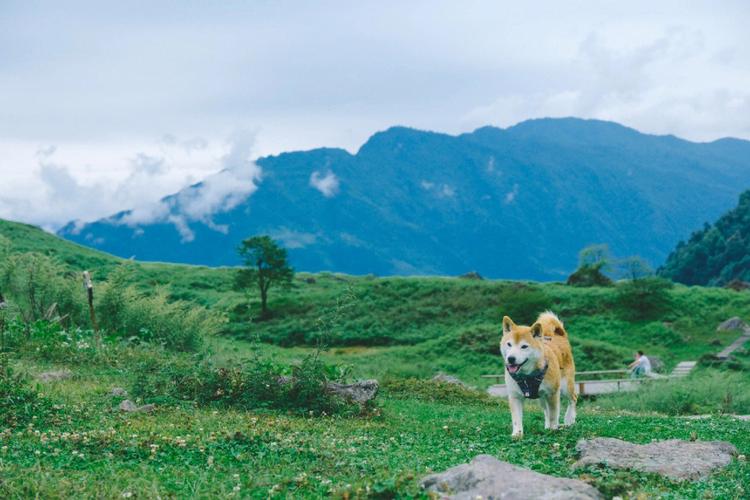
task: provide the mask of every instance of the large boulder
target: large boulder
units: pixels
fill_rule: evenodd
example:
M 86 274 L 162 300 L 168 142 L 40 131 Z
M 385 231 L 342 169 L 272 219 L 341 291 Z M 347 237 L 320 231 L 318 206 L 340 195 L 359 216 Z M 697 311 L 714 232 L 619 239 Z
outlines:
M 604 498 L 596 489 L 582 481 L 551 476 L 539 473 L 504 462 L 488 455 L 479 455 L 467 464 L 462 464 L 442 472 L 428 476 L 422 480 L 422 487 L 429 492 L 437 494 L 442 498 L 465 500 L 480 498 L 502 500 L 538 500 L 599 499 Z
M 595 438 L 590 440 L 580 440 L 575 448 L 580 454 L 580 458 L 573 467 L 601 464 L 614 469 L 628 469 L 650 473 L 656 473 L 674 480 L 694 480 L 707 477 L 713 470 L 729 465 L 733 455 L 737 454 L 736 448 L 728 442 L 715 441 L 711 442 L 674 440 L 661 441 L 640 445 L 613 438 Z
M 743 330 L 749 326 L 740 318 L 735 316 L 719 324 L 716 331 L 726 331 Z

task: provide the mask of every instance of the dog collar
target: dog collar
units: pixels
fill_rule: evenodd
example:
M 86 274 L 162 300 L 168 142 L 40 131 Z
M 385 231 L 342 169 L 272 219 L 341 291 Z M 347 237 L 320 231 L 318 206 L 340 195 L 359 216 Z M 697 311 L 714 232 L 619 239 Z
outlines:
M 539 398 L 539 389 L 549 366 L 545 365 L 545 368 L 539 369 L 527 374 L 512 373 L 507 371 L 516 382 L 526 398 L 535 399 Z

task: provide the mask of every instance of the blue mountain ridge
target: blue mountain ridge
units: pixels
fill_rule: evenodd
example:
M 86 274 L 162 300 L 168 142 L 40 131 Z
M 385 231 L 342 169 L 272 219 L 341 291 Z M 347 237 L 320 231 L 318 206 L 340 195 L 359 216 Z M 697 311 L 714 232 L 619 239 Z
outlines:
M 473 269 L 491 278 L 561 280 L 576 267 L 578 250 L 592 243 L 608 243 L 615 255 L 640 255 L 655 265 L 661 264 L 677 243 L 733 206 L 740 192 L 750 187 L 750 141 L 726 139 L 700 144 L 669 136 L 648 135 L 612 122 L 566 118 L 529 120 L 505 129 L 487 126 L 458 136 L 398 127 L 376 133 L 353 155 L 342 149 L 324 148 L 269 156 L 256 160 L 263 173 L 256 192 L 230 210 L 187 222 L 195 238 L 186 242 L 174 224 L 163 220 L 132 226 L 123 223 L 128 211 L 83 226 L 71 223 L 58 231 L 60 236 L 116 255 L 138 259 L 212 265 L 238 265 L 236 247 L 242 239 L 255 234 L 270 234 L 288 248 L 291 262 L 297 270 L 386 275 L 459 274 Z M 339 181 L 338 191 L 328 198 L 310 183 L 314 171 L 322 176 L 331 171 Z M 172 215 L 183 215 L 179 199 L 200 188 L 200 183 L 166 199 Z

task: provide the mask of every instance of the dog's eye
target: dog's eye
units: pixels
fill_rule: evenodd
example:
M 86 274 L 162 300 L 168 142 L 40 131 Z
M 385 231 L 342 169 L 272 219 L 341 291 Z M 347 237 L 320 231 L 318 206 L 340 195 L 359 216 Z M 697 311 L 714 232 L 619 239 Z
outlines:
M 521 347 L 522 349 L 526 349 L 530 346 L 526 345 L 522 345 Z
M 511 347 L 511 342 L 507 342 L 507 346 L 510 347 Z

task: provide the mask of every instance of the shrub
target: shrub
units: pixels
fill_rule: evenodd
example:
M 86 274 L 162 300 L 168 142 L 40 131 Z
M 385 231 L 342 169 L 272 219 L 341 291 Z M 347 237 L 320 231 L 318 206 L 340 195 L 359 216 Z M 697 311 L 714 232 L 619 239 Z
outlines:
M 86 324 L 87 320 L 85 313 L 84 295 L 76 278 L 53 258 L 39 253 L 21 253 L 8 255 L 0 264 L 0 289 L 7 293 L 7 297 L 25 323 L 29 325 L 38 320 L 59 318 L 64 324 Z
M 242 409 L 269 409 L 284 410 L 302 413 L 326 414 L 347 413 L 359 411 L 359 407 L 335 397 L 324 388 L 330 376 L 337 371 L 323 363 L 316 353 L 305 358 L 298 366 L 284 367 L 262 358 L 256 358 L 238 368 L 218 368 L 203 360 L 197 362 L 188 358 L 177 358 L 168 363 L 158 360 L 140 363 L 132 393 L 148 401 L 189 402 L 202 406 L 232 407 Z
M 611 286 L 613 281 L 602 272 L 602 263 L 591 265 L 583 265 L 569 276 L 566 283 L 571 286 L 585 287 L 600 286 Z
M 472 351 L 482 353 L 496 355 L 500 355 L 500 339 L 502 336 L 501 327 L 498 325 L 488 324 L 472 325 L 464 329 L 459 333 L 458 342 L 461 346 Z
M 13 427 L 26 424 L 34 420 L 39 422 L 43 421 L 55 411 L 51 401 L 41 396 L 29 386 L 27 377 L 17 373 L 11 368 L 5 355 L 0 355 L 0 425 L 7 427 Z
M 658 277 L 646 277 L 629 280 L 617 285 L 617 298 L 621 309 L 625 316 L 632 319 L 652 319 L 669 310 L 671 306 L 671 297 L 669 292 L 673 285 L 671 281 Z
M 412 378 L 404 379 L 387 379 L 382 386 L 391 396 L 409 399 L 415 399 L 432 402 L 461 403 L 488 405 L 497 405 L 498 401 L 484 392 L 475 390 L 456 384 L 423 379 Z
M 509 316 L 518 324 L 532 324 L 540 313 L 552 307 L 552 300 L 539 286 L 522 283 L 513 283 L 500 289 L 497 296 L 500 306 L 500 314 Z
M 170 301 L 169 294 L 165 288 L 157 288 L 152 295 L 143 294 L 131 285 L 126 284 L 129 271 L 127 266 L 122 266 L 111 274 L 110 278 L 104 287 L 98 306 L 100 323 L 110 334 L 117 335 L 133 340 L 159 343 L 170 349 L 180 351 L 196 351 L 201 344 L 204 337 L 218 332 L 224 320 L 223 317 L 200 306 L 180 301 Z
M 685 378 L 645 382 L 638 391 L 631 393 L 620 393 L 600 398 L 597 402 L 601 407 L 624 409 L 641 412 L 653 411 L 670 415 L 717 413 L 750 413 L 750 382 L 740 374 L 714 370 L 703 370 Z

